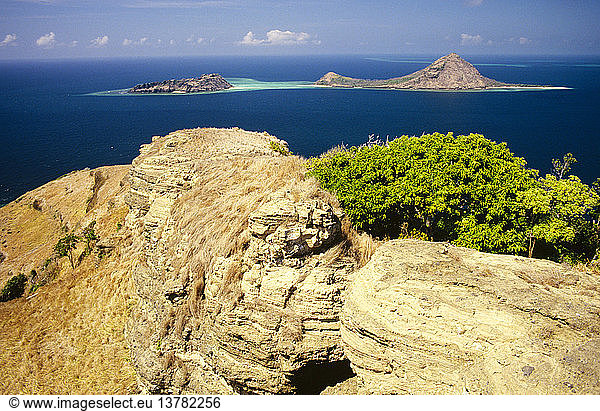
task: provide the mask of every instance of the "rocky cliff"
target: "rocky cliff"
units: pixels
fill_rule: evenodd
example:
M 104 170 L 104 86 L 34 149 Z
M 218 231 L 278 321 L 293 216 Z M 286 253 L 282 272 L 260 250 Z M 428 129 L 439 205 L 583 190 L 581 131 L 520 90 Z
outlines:
M 234 129 L 182 129 L 144 144 L 133 164 L 76 172 L 31 192 L 0 210 L 1 278 L 33 269 L 54 274 L 45 285 L 23 298 L 0 304 L 1 364 L 8 381 L 3 393 L 132 393 L 134 369 L 140 393 L 287 393 L 362 394 L 412 393 L 433 394 L 531 394 L 600 393 L 600 278 L 597 274 L 546 261 L 482 253 L 441 243 L 402 239 L 381 243 L 353 231 L 334 197 L 320 189 L 314 180 L 306 177 L 304 160 L 287 154 L 287 143 L 267 134 Z M 77 232 L 94 220 L 100 238 L 93 256 L 84 257 L 73 270 L 64 258 L 48 268 L 43 264 L 64 229 Z
M 359 378 L 359 393 L 459 394 L 579 394 L 600 393 L 600 277 L 551 262 L 504 255 L 493 255 L 440 243 L 432 243 L 414 240 L 397 240 L 388 242 L 379 248 L 369 263 L 357 273 L 344 300 L 342 336 L 345 352 Z
M 381 88 L 394 89 L 441 90 L 475 90 L 504 87 L 516 87 L 517 85 L 504 83 L 482 76 L 474 66 L 455 53 L 451 53 L 438 59 L 433 63 L 421 70 L 405 76 L 382 80 L 369 80 L 346 77 L 330 71 L 314 83 L 318 85 L 337 87 Z
M 138 241 L 140 260 L 132 273 L 140 300 L 127 330 L 134 360 L 145 392 L 268 393 L 294 393 L 317 392 L 324 387 L 331 371 L 352 374 L 341 346 L 339 315 L 343 292 L 356 263 L 348 254 L 341 222 L 343 214 L 332 197 L 318 188 L 314 181 L 304 179 L 304 169 L 300 159 L 281 155 L 273 146 L 284 147 L 286 143 L 264 133 L 251 133 L 236 129 L 228 130 L 201 129 L 179 131 L 158 139 L 142 149 L 131 170 L 131 192 L 127 201 L 131 208 L 128 224 Z
M 174 93 L 181 94 L 186 93 L 211 92 L 224 90 L 234 87 L 220 75 L 212 72 L 212 74 L 204 74 L 200 77 L 175 80 L 176 79 L 167 80 L 159 82 L 154 82 L 139 84 L 129 89 L 128 93 Z

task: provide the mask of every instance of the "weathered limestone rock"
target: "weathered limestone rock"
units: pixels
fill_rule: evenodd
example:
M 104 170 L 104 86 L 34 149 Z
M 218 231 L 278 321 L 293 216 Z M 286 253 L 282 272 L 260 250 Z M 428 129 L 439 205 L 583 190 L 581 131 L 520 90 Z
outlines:
M 130 184 L 128 227 L 132 228 L 141 259 L 132 272 L 139 299 L 127 331 L 133 359 L 144 391 L 155 393 L 266 393 L 319 392 L 335 375 L 319 372 L 329 368 L 351 373 L 341 345 L 339 315 L 342 305 L 342 294 L 355 262 L 342 256 L 334 246 L 342 240 L 341 219 L 343 215 L 327 198 L 327 194 L 305 183 L 291 181 L 288 175 L 277 184 L 261 186 L 261 175 L 244 176 L 245 170 L 271 166 L 281 154 L 272 149 L 272 143 L 285 146 L 283 142 L 265 133 L 253 133 L 240 130 L 195 129 L 178 131 L 167 136 L 155 138 L 152 144 L 142 147 L 141 154 L 132 164 Z M 252 191 L 258 180 L 259 195 L 240 198 L 235 190 Z M 233 239 L 228 237 L 229 226 L 240 226 Z M 183 221 L 188 213 L 197 213 L 198 217 Z M 240 242 L 238 248 L 229 245 Z M 218 227 L 211 231 L 207 225 Z
M 481 253 L 444 244 L 407 240 L 385 242 L 366 266 L 356 272 L 356 262 L 345 255 L 341 222 L 343 215 L 334 199 L 304 177 L 304 167 L 297 158 L 282 156 L 272 145 L 286 144 L 265 133 L 253 133 L 240 130 L 197 129 L 176 131 L 143 147 L 130 172 L 129 214 L 125 222 L 134 242 L 129 249 L 138 258 L 130 273 L 136 285 L 138 300 L 126 333 L 142 391 L 153 393 L 422 393 L 551 394 L 600 392 L 600 282 L 598 277 L 547 261 Z
M 287 197 L 282 197 L 270 202 L 251 215 L 249 219 L 249 228 L 251 235 L 264 240 L 265 252 L 272 259 L 294 257 L 299 257 L 317 251 L 324 246 L 329 245 L 339 239 L 340 229 L 339 219 L 340 215 L 336 215 L 331 205 L 319 200 L 313 200 L 296 203 Z
M 318 251 L 340 240 L 341 234 L 339 218 L 329 204 L 316 200 L 295 203 L 283 193 L 276 193 L 275 198 L 250 216 L 249 229 L 252 235 L 248 248 L 242 258 L 241 267 L 247 267 L 241 278 L 239 301 L 232 310 L 223 311 L 223 299 L 217 297 L 232 262 L 224 258 L 207 284 L 208 311 L 216 319 L 212 329 L 215 338 L 214 359 L 219 374 L 246 392 L 294 392 L 303 389 L 294 385 L 293 378 L 305 366 L 316 363 L 334 363 L 345 359 L 340 343 L 339 318 L 342 303 L 341 295 L 353 264 L 348 261 L 331 264 Z
M 366 234 L 359 236 L 348 229 L 335 199 L 306 177 L 303 159 L 283 155 L 285 143 L 269 135 L 235 129 L 179 130 L 142 147 L 132 166 L 113 166 L 75 172 L 40 187 L 0 209 L 0 279 L 3 283 L 15 273 L 28 273 L 36 285 L 46 284 L 29 298 L 3 304 L 7 350 L 0 351 L 10 373 L 19 368 L 23 358 L 11 356 L 16 349 L 46 370 L 25 385 L 31 366 L 7 386 L 7 392 L 43 388 L 45 393 L 84 387 L 84 393 L 106 389 L 95 382 L 119 380 L 123 392 L 134 392 L 133 364 L 141 390 L 146 393 L 312 393 L 527 394 L 600 393 L 600 276 L 547 261 L 482 253 L 445 244 L 402 239 L 382 244 L 368 265 L 357 271 L 357 260 L 367 260 L 374 246 Z M 75 271 L 67 261 L 47 261 L 65 226 L 78 233 L 93 222 L 99 239 L 93 256 L 81 257 Z M 131 355 L 124 355 L 120 331 L 127 315 L 126 335 Z M 47 377 L 57 371 L 68 382 Z
M 358 271 L 346 296 L 342 319 L 342 335 L 346 354 L 361 381 L 359 393 L 457 394 L 462 393 L 485 394 L 529 394 L 600 393 L 600 279 L 596 276 L 547 261 L 511 256 L 488 254 L 440 243 L 431 243 L 414 240 L 395 240 L 381 246 L 367 265 Z

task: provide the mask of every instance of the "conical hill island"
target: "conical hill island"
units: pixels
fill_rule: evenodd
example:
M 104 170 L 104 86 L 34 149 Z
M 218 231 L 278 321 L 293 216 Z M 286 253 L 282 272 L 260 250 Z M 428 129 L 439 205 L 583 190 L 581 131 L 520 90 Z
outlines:
M 330 71 L 317 81 L 315 85 L 335 87 L 358 88 L 401 89 L 428 90 L 477 90 L 507 88 L 547 88 L 543 86 L 504 83 L 482 76 L 474 66 L 455 53 L 451 53 L 438 59 L 433 63 L 423 69 L 404 76 L 387 79 L 360 79 L 343 76 Z

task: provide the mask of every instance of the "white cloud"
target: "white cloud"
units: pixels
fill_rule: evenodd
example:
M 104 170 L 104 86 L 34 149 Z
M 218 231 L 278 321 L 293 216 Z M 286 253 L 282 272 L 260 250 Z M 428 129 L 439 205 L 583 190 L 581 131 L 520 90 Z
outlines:
M 133 40 L 125 38 L 122 43 L 123 46 L 150 46 L 151 44 L 151 40 L 147 37 L 143 37 L 137 40 Z M 163 40 L 157 39 L 156 41 L 157 45 L 161 44 Z
M 466 0 L 465 2 L 467 6 L 471 7 L 475 7 L 480 6 L 483 2 L 483 0 Z
M 507 41 L 511 43 L 516 43 L 520 45 L 526 45 L 531 43 L 532 41 L 529 39 L 525 37 L 521 37 L 515 38 L 517 37 L 512 37 L 507 40 Z
M 56 38 L 55 33 L 51 32 L 49 34 L 43 35 L 39 38 L 36 41 L 36 45 L 43 48 L 48 49 L 53 48 L 56 44 Z
M 317 40 L 313 40 L 310 34 L 303 32 L 298 32 L 275 30 L 271 30 L 266 33 L 266 38 L 262 39 L 256 38 L 252 31 L 248 32 L 238 44 L 245 45 L 255 46 L 260 45 L 289 45 L 320 44 L 321 42 Z
M 272 31 L 267 32 L 267 43 L 277 45 L 283 45 L 306 44 L 309 39 L 310 39 L 310 35 L 304 32 L 297 33 L 297 32 L 274 30 L 270 30 Z
M 480 45 L 484 42 L 482 41 L 484 40 L 482 36 L 478 34 L 476 35 L 472 35 L 464 33 L 462 33 L 460 37 L 461 37 L 460 45 L 467 46 Z
M 261 44 L 265 42 L 265 40 L 263 40 L 255 39 L 254 35 L 252 31 L 249 31 L 243 38 L 240 42 L 240 44 L 245 45 L 257 45 Z
M 202 37 L 196 37 L 193 35 L 192 35 L 186 39 L 185 42 L 191 45 L 197 45 L 205 43 L 205 41 L 206 39 Z M 174 44 L 174 43 L 175 42 L 171 43 Z
M 34 43 L 39 47 L 46 49 L 50 49 L 56 47 L 67 47 L 72 48 L 78 46 L 79 42 L 74 40 L 67 42 L 57 42 L 55 32 L 51 32 L 44 35 L 39 38 Z
M 98 37 L 90 41 L 90 46 L 93 47 L 99 48 L 104 46 L 108 44 L 109 40 L 109 37 L 105 35 L 106 36 Z
M 0 47 L 3 47 L 9 45 L 15 45 L 14 41 L 15 42 L 17 38 L 16 34 L 7 34 L 4 39 L 5 40 L 0 41 Z
M 171 39 L 169 42 L 170 45 L 175 45 L 176 44 L 175 40 Z

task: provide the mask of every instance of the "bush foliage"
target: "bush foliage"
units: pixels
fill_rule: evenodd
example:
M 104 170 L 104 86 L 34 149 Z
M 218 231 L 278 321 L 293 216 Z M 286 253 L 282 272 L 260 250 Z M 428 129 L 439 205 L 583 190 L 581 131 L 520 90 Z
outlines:
M 534 255 L 561 258 L 580 258 L 595 253 L 598 243 L 590 233 L 597 227 L 597 217 L 600 200 L 597 193 L 574 176 L 564 177 L 574 159 L 570 154 L 555 162 L 555 170 L 560 170 L 560 176 L 549 175 L 540 179 L 538 171 L 527 168 L 525 160 L 512 154 L 505 143 L 498 144 L 477 134 L 459 135 L 434 133 L 416 137 L 403 136 L 386 143 L 377 142 L 347 149 L 335 149 L 309 162 L 310 173 L 318 179 L 323 187 L 335 193 L 355 227 L 381 237 L 413 236 L 438 241 L 450 241 L 455 244 L 489 252 Z
M 53 249 L 58 257 L 68 257 L 70 264 L 73 269 L 75 268 L 75 258 L 73 252 L 77 246 L 77 243 L 82 239 L 73 233 L 68 233 L 59 240 Z
M 7 282 L 3 288 L 0 293 L 0 302 L 5 302 L 23 296 L 25 290 L 25 286 L 27 282 L 27 277 L 23 274 L 19 274 L 10 278 Z

